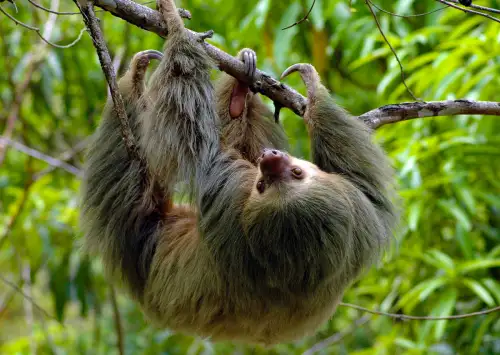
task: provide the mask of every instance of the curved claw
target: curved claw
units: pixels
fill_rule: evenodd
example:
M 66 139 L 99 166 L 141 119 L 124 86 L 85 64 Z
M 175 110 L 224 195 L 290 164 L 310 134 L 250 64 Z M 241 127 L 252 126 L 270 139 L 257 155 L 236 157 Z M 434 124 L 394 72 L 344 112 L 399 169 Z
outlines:
M 320 84 L 320 78 L 317 72 L 314 67 L 310 64 L 306 63 L 298 63 L 289 67 L 281 74 L 280 79 L 282 79 L 294 72 L 299 72 L 303 81 L 307 88 L 308 98 L 314 96 L 316 87 Z
M 251 79 L 255 76 L 256 68 L 257 57 L 255 52 L 253 50 L 246 48 L 245 48 L 240 51 L 238 55 L 239 59 L 241 59 L 245 65 L 245 75 Z
M 163 57 L 163 53 L 159 51 L 151 49 L 150 50 L 146 50 L 139 52 L 134 55 L 134 59 L 135 57 L 139 57 L 146 56 L 149 60 L 153 60 L 153 59 L 157 60 L 161 60 Z
M 159 52 L 160 51 L 149 49 L 151 50 L 146 50 L 138 52 L 133 57 L 130 64 L 130 72 L 134 81 L 134 82 L 138 83 L 143 81 L 145 76 L 146 71 L 151 60 L 161 60 L 163 57 L 163 53 Z

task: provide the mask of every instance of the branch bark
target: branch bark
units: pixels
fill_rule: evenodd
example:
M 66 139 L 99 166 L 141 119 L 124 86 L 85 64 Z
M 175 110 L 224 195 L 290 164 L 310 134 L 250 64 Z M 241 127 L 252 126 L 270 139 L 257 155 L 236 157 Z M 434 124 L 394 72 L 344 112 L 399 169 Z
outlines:
M 452 116 L 466 114 L 472 114 L 500 116 L 500 102 L 465 100 L 460 100 L 433 101 L 427 102 L 415 102 L 387 105 L 364 113 L 358 118 L 363 120 L 374 129 L 376 129 L 387 124 L 418 118 L 442 116 Z
M 132 131 L 128 123 L 128 120 L 123 99 L 118 89 L 115 73 L 108 49 L 100 28 L 97 17 L 95 15 L 92 2 L 87 0 L 74 0 L 80 11 L 86 25 L 89 30 L 94 46 L 96 49 L 102 69 L 105 75 L 110 91 L 113 103 L 114 110 L 120 121 L 121 133 L 129 155 L 132 158 L 140 160 Z M 128 2 L 133 2 L 128 0 Z
M 445 101 L 404 103 L 384 106 L 363 114 L 358 117 L 374 129 L 387 124 L 416 118 L 442 116 L 448 116 L 464 114 L 476 114 L 500 116 L 500 103 L 492 102 L 465 100 L 449 100 Z M 95 5 L 136 26 L 164 37 L 168 34 L 167 30 L 162 18 L 158 12 L 131 0 L 94 0 Z M 298 115 L 303 116 L 307 103 L 307 99 L 295 90 L 271 77 L 258 69 L 253 83 L 249 83 L 252 89 L 268 97 L 282 106 L 290 109 Z M 208 54 L 218 65 L 219 69 L 242 81 L 247 82 L 244 66 L 240 61 L 212 45 L 205 43 L 205 48 Z

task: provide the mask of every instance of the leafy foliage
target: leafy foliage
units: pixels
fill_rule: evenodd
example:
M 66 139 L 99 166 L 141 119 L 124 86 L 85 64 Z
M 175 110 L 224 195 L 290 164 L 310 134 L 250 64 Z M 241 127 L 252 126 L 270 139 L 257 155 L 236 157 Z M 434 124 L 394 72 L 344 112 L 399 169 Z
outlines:
M 343 301 L 386 312 L 441 316 L 478 311 L 500 305 L 500 135 L 500 121 L 495 117 L 455 116 L 408 121 L 386 126 L 378 131 L 375 137 L 384 144 L 398 171 L 404 211 L 395 246 L 379 265 L 354 284 Z M 109 283 L 103 278 L 100 262 L 85 259 L 79 249 L 78 214 L 79 177 L 9 147 L 0 171 L 0 353 L 117 353 L 117 334 L 114 310 Z M 255 49 L 259 57 L 259 68 L 276 77 L 285 67 L 296 62 L 312 62 L 339 103 L 357 115 L 385 104 L 412 100 L 402 82 L 399 65 L 382 37 L 364 1 L 317 0 L 308 21 L 284 31 L 280 29 L 295 22 L 307 12 L 313 0 L 292 1 L 262 0 L 251 2 L 228 0 L 186 0 L 180 4 L 194 15 L 189 27 L 195 30 L 213 29 L 216 35 L 211 43 L 234 55 L 242 46 Z M 78 149 L 95 129 L 107 95 L 104 78 L 88 34 L 72 48 L 58 49 L 45 44 L 34 32 L 17 25 L 0 13 L 0 68 L 0 130 L 4 136 L 13 121 L 12 139 L 54 157 L 69 154 L 68 163 L 81 168 L 82 154 Z M 338 342 L 321 349 L 320 353 L 359 354 L 491 354 L 500 352 L 500 318 L 497 313 L 458 320 L 396 322 L 388 317 L 368 315 L 363 326 L 351 327 L 364 314 L 344 306 L 314 337 L 268 349 L 228 343 L 215 343 L 158 329 L 148 324 L 135 304 L 118 292 L 118 307 L 122 320 L 126 353 L 155 354 L 301 353 L 332 334 L 346 331 Z M 424 100 L 464 98 L 497 101 L 500 84 L 500 40 L 498 23 L 447 8 L 424 16 L 401 18 L 376 10 L 382 29 L 397 52 L 405 70 L 407 83 L 416 96 Z M 162 47 L 162 39 L 101 11 L 99 15 L 111 52 L 122 73 L 132 54 L 142 49 Z M 17 0 L 18 14 L 7 1 L 0 5 L 19 20 L 51 32 L 50 41 L 65 44 L 76 38 L 84 23 L 79 15 L 59 16 L 50 31 L 45 27 L 49 14 Z M 295 155 L 307 157 L 309 153 L 307 134 L 301 119 L 284 109 L 281 114 Z M 378 7 L 402 15 L 428 12 L 444 7 L 436 1 L 372 0 Z M 77 11 L 72 2 L 62 2 L 59 11 Z M 303 91 L 299 77 L 291 76 L 287 83 Z M 45 315 L 13 286 L 17 287 L 51 315 Z M 498 0 L 489 0 L 480 5 L 500 8 Z M 37 1 L 50 8 L 50 0 Z

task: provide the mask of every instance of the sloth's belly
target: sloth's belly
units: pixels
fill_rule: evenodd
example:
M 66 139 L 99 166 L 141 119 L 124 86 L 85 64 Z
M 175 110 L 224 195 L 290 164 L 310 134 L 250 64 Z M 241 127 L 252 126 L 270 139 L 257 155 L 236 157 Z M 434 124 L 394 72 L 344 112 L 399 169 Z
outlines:
M 228 340 L 247 343 L 257 343 L 265 345 L 294 341 L 312 334 L 332 316 L 342 295 L 333 296 L 331 292 L 320 292 L 322 293 L 300 301 L 294 300 L 293 304 L 276 306 L 264 299 L 250 301 L 247 305 L 241 304 L 234 306 L 230 306 L 223 301 L 217 302 L 197 302 L 194 308 L 192 304 L 167 307 L 158 313 L 148 314 L 163 326 L 182 333 L 206 337 L 214 341 L 223 341 Z

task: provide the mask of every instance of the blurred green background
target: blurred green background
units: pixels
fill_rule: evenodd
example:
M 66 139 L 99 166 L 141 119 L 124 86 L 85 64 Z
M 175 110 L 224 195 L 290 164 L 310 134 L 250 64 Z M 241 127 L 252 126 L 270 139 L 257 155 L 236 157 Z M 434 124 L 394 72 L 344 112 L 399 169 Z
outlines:
M 88 260 L 79 252 L 78 203 L 79 177 L 28 155 L 19 145 L 0 152 L 0 354 L 118 354 L 117 315 L 124 329 L 123 340 L 126 354 L 300 354 L 326 339 L 330 341 L 316 347 L 323 354 L 500 354 L 500 313 L 447 321 L 399 321 L 386 316 L 368 315 L 352 308 L 339 307 L 336 315 L 313 337 L 267 349 L 228 343 L 215 343 L 154 328 L 145 321 L 139 309 L 118 289 L 113 291 L 103 276 L 99 260 Z M 371 270 L 346 293 L 343 301 L 386 312 L 441 316 L 478 311 L 500 305 L 500 119 L 496 117 L 456 116 L 413 120 L 385 126 L 376 132 L 376 139 L 384 145 L 397 170 L 405 210 L 395 244 L 377 268 Z M 241 47 L 252 47 L 258 54 L 258 67 L 275 77 L 294 62 L 313 62 L 338 103 L 357 115 L 385 104 L 413 101 L 402 84 L 399 66 L 381 36 L 364 1 L 317 0 L 309 20 L 285 31 L 279 30 L 305 15 L 313 0 L 291 1 L 191 0 L 177 3 L 191 11 L 193 18 L 187 25 L 194 30 L 214 29 L 216 35 L 211 43 L 234 55 Z M 72 48 L 60 49 L 47 45 L 33 32 L 0 15 L 0 134 L 54 158 L 64 158 L 79 171 L 86 139 L 96 129 L 108 90 L 88 33 Z M 500 23 L 447 8 L 425 16 L 402 18 L 375 10 L 384 31 L 402 61 L 411 90 L 422 100 L 467 99 L 500 101 Z M 98 13 L 113 58 L 122 73 L 133 53 L 148 48 L 161 49 L 164 40 L 103 12 Z M 0 5 L 19 20 L 40 28 L 54 43 L 69 44 L 77 37 L 84 24 L 80 15 L 54 16 L 33 7 L 29 2 L 17 0 L 18 13 L 7 1 Z M 285 109 L 281 115 L 295 155 L 308 157 L 308 140 L 302 119 Z M 436 0 L 372 0 L 379 7 L 401 15 L 416 14 L 443 8 Z M 298 74 L 287 79 L 287 83 L 304 93 Z M 61 1 L 59 11 L 78 11 L 72 1 Z M 500 9 L 500 1 L 474 1 L 474 3 Z M 39 0 L 40 4 L 49 7 L 60 1 Z

